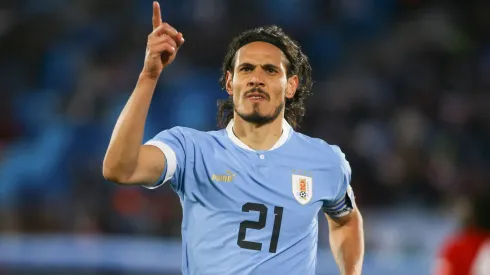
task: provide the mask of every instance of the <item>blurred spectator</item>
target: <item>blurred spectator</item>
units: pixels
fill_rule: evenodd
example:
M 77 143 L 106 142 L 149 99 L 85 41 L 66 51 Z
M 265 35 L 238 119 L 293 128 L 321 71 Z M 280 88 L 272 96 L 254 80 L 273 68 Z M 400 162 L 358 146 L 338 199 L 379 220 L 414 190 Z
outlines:
M 483 190 L 478 190 L 478 192 L 466 197 L 466 200 L 461 205 L 462 225 L 459 231 L 446 241 L 440 252 L 436 267 L 435 274 L 440 275 L 481 275 L 490 274 L 490 215 L 487 214 L 490 209 L 490 192 Z

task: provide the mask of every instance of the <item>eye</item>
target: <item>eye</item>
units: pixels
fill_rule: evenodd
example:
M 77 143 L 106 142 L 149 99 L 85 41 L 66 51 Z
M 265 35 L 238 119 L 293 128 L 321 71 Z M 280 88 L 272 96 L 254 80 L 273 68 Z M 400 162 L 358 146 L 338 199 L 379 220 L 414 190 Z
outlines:
M 252 68 L 248 67 L 243 67 L 239 70 L 241 71 L 248 72 L 252 70 Z
M 275 73 L 278 71 L 272 68 L 269 68 L 265 70 L 269 73 Z

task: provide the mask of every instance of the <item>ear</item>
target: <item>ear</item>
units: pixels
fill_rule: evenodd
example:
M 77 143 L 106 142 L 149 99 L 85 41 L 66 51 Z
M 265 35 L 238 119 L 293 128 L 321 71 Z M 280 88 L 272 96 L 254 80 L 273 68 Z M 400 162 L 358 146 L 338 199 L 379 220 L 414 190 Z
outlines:
M 226 90 L 227 92 L 230 96 L 233 95 L 232 85 L 233 75 L 230 71 L 227 71 L 226 74 Z
M 299 84 L 299 79 L 297 75 L 292 75 L 294 76 L 289 77 L 285 96 L 290 99 L 294 97 L 295 94 Z

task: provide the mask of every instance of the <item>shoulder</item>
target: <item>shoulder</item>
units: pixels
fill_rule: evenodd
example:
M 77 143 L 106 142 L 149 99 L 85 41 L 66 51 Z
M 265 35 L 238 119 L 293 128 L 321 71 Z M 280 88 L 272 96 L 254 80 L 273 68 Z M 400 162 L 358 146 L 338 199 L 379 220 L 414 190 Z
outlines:
M 167 131 L 174 134 L 177 134 L 188 137 L 191 137 L 199 134 L 200 131 L 192 128 L 181 126 L 176 126 L 164 131 Z
M 329 144 L 329 143 L 322 139 L 309 136 L 298 132 L 293 132 L 297 139 L 300 147 L 304 147 L 307 148 L 307 151 L 320 155 L 325 159 L 331 162 L 335 162 L 339 164 L 339 165 L 343 165 L 346 160 L 346 156 L 338 145 Z
M 203 131 L 187 127 L 180 126 L 176 126 L 162 132 L 161 135 L 165 137 L 180 143 L 188 148 L 193 147 L 211 146 L 217 143 L 222 143 L 222 140 L 225 135 L 225 130 L 207 131 Z
M 167 131 L 170 133 L 184 137 L 190 139 L 195 139 L 218 136 L 222 136 L 224 131 L 225 130 L 204 131 L 191 128 L 182 126 L 175 126 L 165 131 Z
M 318 138 L 311 137 L 297 132 L 293 132 L 296 137 L 297 146 L 296 149 L 301 152 L 307 154 L 309 159 L 314 160 L 314 162 L 319 162 L 325 169 L 333 171 L 337 171 L 336 175 L 340 175 L 342 180 L 348 183 L 350 182 L 351 178 L 352 171 L 349 163 L 346 158 L 346 156 L 339 146 L 337 145 L 330 144 L 322 139 Z

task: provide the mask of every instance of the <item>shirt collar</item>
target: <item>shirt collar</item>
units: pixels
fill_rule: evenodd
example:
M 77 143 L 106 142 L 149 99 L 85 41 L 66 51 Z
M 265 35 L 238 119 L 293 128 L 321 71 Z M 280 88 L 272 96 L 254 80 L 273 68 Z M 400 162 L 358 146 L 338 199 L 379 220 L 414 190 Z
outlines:
M 285 144 L 290 135 L 292 128 L 289 124 L 285 119 L 283 119 L 282 124 L 282 133 L 280 138 L 279 139 L 269 151 L 276 149 Z M 255 150 L 251 148 L 240 140 L 233 132 L 234 120 L 232 119 L 228 124 L 226 128 L 226 131 L 228 136 L 231 140 L 234 143 L 241 148 L 252 151 L 256 151 Z

